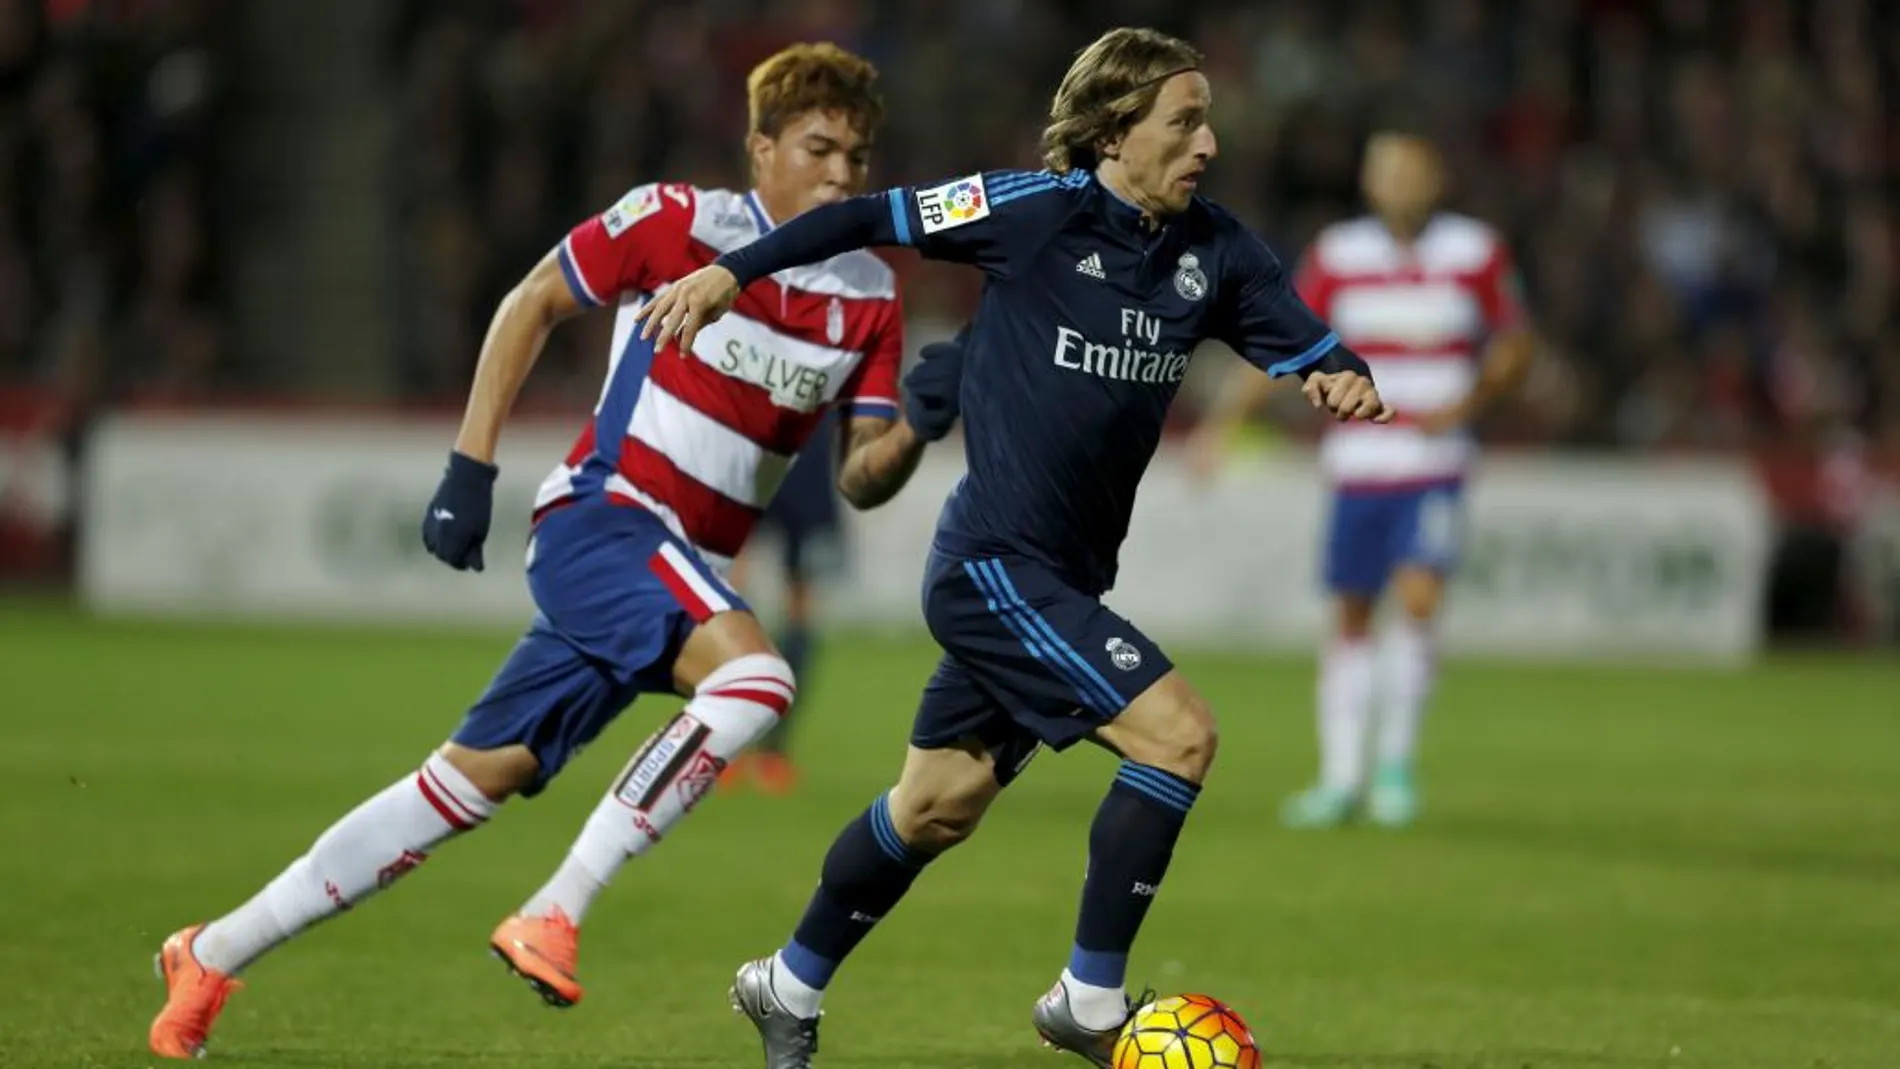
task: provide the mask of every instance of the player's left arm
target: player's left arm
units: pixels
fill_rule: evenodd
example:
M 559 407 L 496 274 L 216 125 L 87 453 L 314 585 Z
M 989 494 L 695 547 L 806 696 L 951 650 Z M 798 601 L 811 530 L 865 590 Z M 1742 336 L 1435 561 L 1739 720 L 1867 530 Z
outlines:
M 916 469 L 927 444 L 904 419 L 854 413 L 846 417 L 842 430 L 845 443 L 844 456 L 837 482 L 838 491 L 847 503 L 860 511 L 875 508 L 891 500 L 907 482 Z
M 1298 296 L 1278 259 L 1259 237 L 1241 228 L 1232 239 L 1221 264 L 1222 277 L 1219 291 L 1222 302 L 1217 335 L 1245 360 L 1274 378 L 1297 374 L 1303 382 L 1302 391 L 1312 405 L 1342 420 L 1360 419 L 1388 423 L 1396 414 L 1379 396 L 1367 362 L 1341 343 L 1340 339 Z
M 864 363 L 841 393 L 843 454 L 837 481 L 838 492 L 853 508 L 864 510 L 878 507 L 893 498 L 915 471 L 927 442 L 904 416 L 899 400 L 898 378 L 903 350 L 902 318 L 896 301 L 889 303 Z
M 1477 292 L 1489 330 L 1476 381 L 1462 401 L 1420 419 L 1426 430 L 1447 430 L 1471 424 L 1502 399 L 1514 393 L 1530 371 L 1538 347 L 1535 330 L 1524 307 L 1520 283 L 1506 247 L 1500 242 L 1493 260 L 1478 281 Z

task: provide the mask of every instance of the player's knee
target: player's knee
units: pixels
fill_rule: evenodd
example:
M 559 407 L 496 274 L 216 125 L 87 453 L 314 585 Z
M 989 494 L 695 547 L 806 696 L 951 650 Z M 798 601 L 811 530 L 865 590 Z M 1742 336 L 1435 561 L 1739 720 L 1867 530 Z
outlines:
M 995 792 L 988 783 L 943 783 L 908 787 L 902 784 L 892 790 L 889 802 L 892 822 L 901 838 L 912 847 L 930 853 L 940 853 L 966 840 L 974 833 Z
M 489 800 L 499 802 L 532 786 L 540 770 L 538 761 L 533 752 L 523 745 L 511 745 L 488 749 L 473 749 L 450 741 L 440 751 L 445 760 L 460 773 Z
M 1339 637 L 1350 640 L 1364 639 L 1370 636 L 1372 628 L 1376 604 L 1372 598 L 1355 594 L 1342 596 L 1339 601 L 1337 615 L 1337 629 Z
M 1218 729 L 1211 709 L 1199 695 L 1190 693 L 1182 698 L 1166 717 L 1153 721 L 1137 738 L 1120 740 L 1123 758 L 1160 768 L 1197 784 L 1203 781 L 1215 758 L 1219 746 Z
M 697 686 L 695 693 L 702 694 L 717 690 L 741 687 L 747 683 L 761 683 L 774 690 L 785 690 L 789 699 L 796 697 L 797 680 L 791 666 L 781 654 L 759 652 L 745 654 L 731 658 L 706 675 Z
M 1399 603 L 1406 616 L 1414 622 L 1430 622 L 1437 613 L 1441 599 L 1442 583 L 1436 574 L 1420 571 L 1402 573 L 1396 585 Z

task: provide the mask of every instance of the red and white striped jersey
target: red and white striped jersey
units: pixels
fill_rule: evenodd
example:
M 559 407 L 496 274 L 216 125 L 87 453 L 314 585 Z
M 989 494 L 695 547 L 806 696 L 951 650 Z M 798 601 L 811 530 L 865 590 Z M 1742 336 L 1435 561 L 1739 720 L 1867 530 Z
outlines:
M 1424 486 L 1459 480 L 1475 454 L 1475 443 L 1466 431 L 1429 435 L 1408 418 L 1463 401 L 1476 382 L 1482 349 L 1491 334 L 1517 325 L 1523 315 L 1508 248 L 1492 228 L 1470 217 L 1440 212 L 1409 246 L 1397 240 L 1377 218 L 1365 217 L 1330 226 L 1314 241 L 1299 269 L 1297 283 L 1302 300 L 1333 327 L 1345 345 L 1368 361 L 1382 398 L 1399 412 L 1395 422 L 1385 425 L 1356 422 L 1331 426 L 1321 447 L 1321 468 L 1342 489 Z
M 672 342 L 658 352 L 634 330 L 633 315 L 678 279 L 768 231 L 772 225 L 756 195 L 664 183 L 638 186 L 607 211 L 573 228 L 557 253 L 569 287 L 584 305 L 617 304 L 609 370 L 595 413 L 566 459 L 545 479 L 536 498 L 536 511 L 593 492 L 648 509 L 721 571 L 729 567 L 803 444 L 831 406 L 895 419 L 903 342 L 901 312 L 891 268 L 869 252 L 853 252 L 759 280 L 745 289 L 727 316 L 701 330 L 689 355 Z

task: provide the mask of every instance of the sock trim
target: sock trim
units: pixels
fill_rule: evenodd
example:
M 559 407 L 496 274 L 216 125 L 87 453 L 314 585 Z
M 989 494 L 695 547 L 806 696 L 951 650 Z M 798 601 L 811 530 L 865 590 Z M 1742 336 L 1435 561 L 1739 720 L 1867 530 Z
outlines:
M 1076 980 L 1094 987 L 1118 989 L 1124 985 L 1128 953 L 1087 950 L 1078 944 L 1072 948 L 1068 971 Z
M 826 958 L 800 943 L 795 938 L 788 941 L 778 954 L 778 962 L 798 981 L 816 990 L 823 991 L 835 973 L 839 963 Z
M 429 758 L 417 773 L 416 784 L 421 794 L 446 822 L 458 830 L 468 830 L 486 822 L 490 807 L 484 798 L 480 809 L 468 801 L 449 784 L 452 779 L 472 793 L 479 794 L 468 781 L 438 754 Z
M 1190 810 L 1198 797 L 1201 787 L 1160 768 L 1124 760 L 1118 771 L 1115 781 L 1184 814 Z
M 896 831 L 889 813 L 887 792 L 875 799 L 869 810 L 871 830 L 880 850 L 897 863 L 920 869 L 926 859 L 921 857 L 907 845 Z

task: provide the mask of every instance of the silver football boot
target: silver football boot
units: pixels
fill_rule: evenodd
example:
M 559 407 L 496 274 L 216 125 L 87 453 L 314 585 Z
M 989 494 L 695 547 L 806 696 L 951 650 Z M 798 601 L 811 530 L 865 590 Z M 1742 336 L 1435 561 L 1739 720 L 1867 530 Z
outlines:
M 1059 981 L 1038 1000 L 1032 1013 L 1032 1021 L 1044 1046 L 1078 1055 L 1101 1069 L 1112 1069 L 1114 1047 L 1127 1020 L 1137 1008 L 1154 999 L 1154 992 L 1148 991 L 1128 1001 L 1128 1012 L 1123 1021 L 1111 1028 L 1099 1031 L 1086 1028 L 1076 1021 L 1064 985 Z
M 768 957 L 746 963 L 739 969 L 730 991 L 731 1008 L 749 1019 L 758 1031 L 764 1048 L 766 1069 L 810 1069 L 812 1056 L 818 1051 L 818 1018 L 799 1018 L 790 1013 L 779 1001 L 772 989 L 771 976 L 774 960 Z

